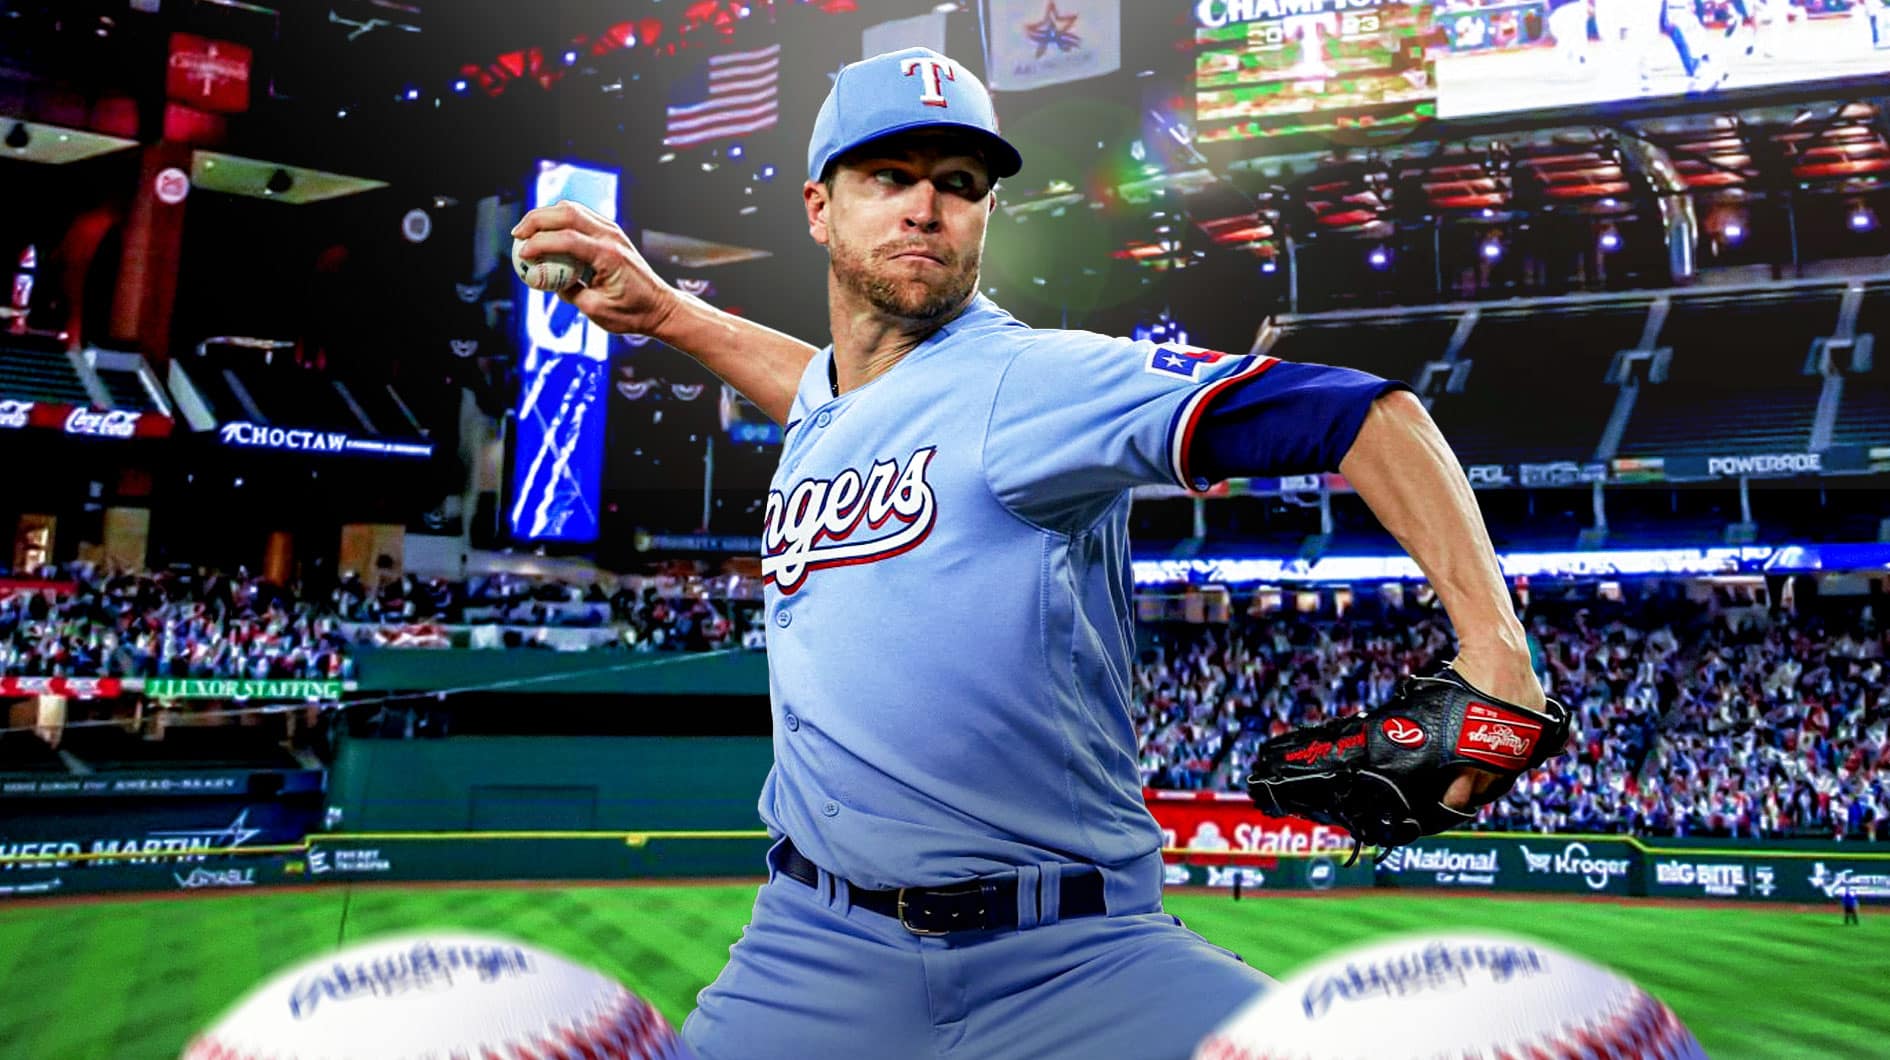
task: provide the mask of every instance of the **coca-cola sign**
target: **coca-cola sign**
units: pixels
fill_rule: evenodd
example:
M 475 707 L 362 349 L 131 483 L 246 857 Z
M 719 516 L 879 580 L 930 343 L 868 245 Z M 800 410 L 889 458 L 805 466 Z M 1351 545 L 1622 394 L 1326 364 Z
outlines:
M 162 438 L 170 435 L 172 420 L 159 414 L 126 409 L 103 410 L 86 407 L 0 398 L 0 430 L 33 428 L 58 431 L 73 436 L 104 439 L 128 439 L 136 437 Z
M 132 438 L 136 433 L 140 414 L 130 410 L 116 410 L 96 411 L 84 408 L 74 408 L 66 417 L 63 430 L 68 434 L 112 438 Z

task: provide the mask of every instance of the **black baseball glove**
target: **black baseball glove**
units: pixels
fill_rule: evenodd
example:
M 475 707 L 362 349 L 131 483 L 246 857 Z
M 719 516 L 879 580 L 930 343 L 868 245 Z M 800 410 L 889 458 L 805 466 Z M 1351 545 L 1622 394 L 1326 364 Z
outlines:
M 1351 865 L 1364 844 L 1380 847 L 1380 858 L 1397 846 L 1473 821 L 1478 809 L 1509 792 L 1518 777 L 1564 751 L 1571 731 L 1568 710 L 1551 698 L 1539 712 L 1479 692 L 1448 667 L 1434 675 L 1407 678 L 1392 699 L 1378 709 L 1284 734 L 1261 747 L 1246 785 L 1253 800 L 1265 812 L 1343 826 L 1354 838 Z M 1443 797 L 1464 766 L 1497 777 L 1467 811 L 1445 806 Z

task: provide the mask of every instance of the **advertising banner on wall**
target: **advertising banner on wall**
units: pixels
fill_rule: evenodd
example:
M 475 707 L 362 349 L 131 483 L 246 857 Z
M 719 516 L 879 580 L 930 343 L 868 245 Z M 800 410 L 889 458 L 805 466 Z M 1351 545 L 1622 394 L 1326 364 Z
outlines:
M 238 448 L 327 455 L 427 457 L 433 456 L 434 448 L 431 442 L 404 441 L 352 435 L 345 432 L 259 424 L 246 421 L 234 421 L 220 426 L 218 437 L 223 445 Z
M 219 870 L 232 856 L 216 852 L 295 844 L 320 824 L 320 802 L 305 799 L 300 805 L 241 800 L 188 801 L 172 806 L 130 812 L 107 804 L 103 813 L 18 814 L 0 820 L 0 884 L 12 884 L 16 894 L 33 893 L 26 887 L 37 879 L 63 877 L 67 889 L 75 888 L 74 878 L 132 868 L 156 866 L 188 874 L 195 865 Z
M 1164 887 L 1202 887 L 1232 891 L 1237 885 L 1241 891 L 1324 891 L 1340 888 L 1370 887 L 1374 884 L 1370 858 L 1363 858 L 1349 868 L 1345 867 L 1346 856 L 1317 856 L 1269 859 L 1266 864 L 1217 864 L 1169 863 L 1164 866 Z
M 1428 837 L 1392 851 L 1378 867 L 1378 882 L 1384 886 L 1463 888 L 1625 895 L 1635 892 L 1638 853 L 1628 840 L 1609 837 L 1568 837 L 1519 834 L 1499 837 Z
M 302 882 L 300 858 L 277 854 L 250 856 L 227 856 L 190 863 L 89 865 L 82 869 L 67 868 L 32 875 L 0 873 L 0 898 L 55 898 L 71 895 L 117 892 L 216 892 Z
M 1196 864 L 1211 864 L 1218 850 L 1236 854 L 1308 854 L 1331 851 L 1350 856 L 1351 840 L 1345 830 L 1300 819 L 1271 817 L 1261 812 L 1246 795 L 1208 792 L 1175 792 L 1147 789 L 1145 799 L 1163 832 L 1163 847 L 1171 851 L 1187 850 L 1187 854 L 1171 853 L 1165 856 L 1171 862 L 1186 860 Z
M 181 770 L 170 772 L 105 772 L 80 775 L 61 773 L 0 774 L 0 797 L 38 799 L 199 796 L 243 796 L 254 790 L 282 794 L 318 793 L 324 790 L 325 771 L 320 769 L 240 770 Z
M 148 697 L 169 699 L 196 698 L 247 699 L 337 699 L 343 690 L 343 682 L 336 680 L 251 679 L 151 678 L 144 681 L 142 690 Z
M 1653 848 L 1646 856 L 1646 893 L 1651 897 L 1755 900 L 1809 903 L 1836 903 L 1848 887 L 1863 903 L 1890 903 L 1890 854 L 1846 851 L 1844 845 L 1830 844 L 1827 851 L 1805 851 L 1759 843 L 1719 844 L 1700 849 L 1686 849 L 1684 842 Z
M 166 437 L 171 433 L 173 421 L 166 416 L 129 410 L 101 410 L 70 405 L 13 399 L 0 399 L 0 430 L 39 429 L 57 431 L 73 436 L 109 439 L 127 439 L 137 437 Z
M 45 695 L 84 699 L 118 697 L 124 689 L 120 678 L 42 677 L 28 677 L 8 676 L 0 679 L 0 697 L 20 697 Z

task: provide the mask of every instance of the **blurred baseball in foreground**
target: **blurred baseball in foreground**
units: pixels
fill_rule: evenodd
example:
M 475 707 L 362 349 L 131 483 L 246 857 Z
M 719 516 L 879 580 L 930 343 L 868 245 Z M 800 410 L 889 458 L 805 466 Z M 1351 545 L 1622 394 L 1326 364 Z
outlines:
M 447 1057 L 505 1058 L 581 1056 L 625 1060 L 686 1060 L 690 1055 L 670 1025 L 647 1003 L 607 976 L 558 956 L 503 938 L 464 934 L 429 933 L 376 940 L 303 963 L 264 982 L 185 1048 L 184 1060 L 232 1060 L 263 1057 L 279 1060 L 400 1060 Z
M 592 271 L 577 259 L 568 255 L 556 254 L 541 255 L 530 263 L 520 256 L 524 240 L 513 239 L 511 259 L 516 273 L 526 285 L 540 291 L 557 292 L 578 282 L 589 283 Z
M 1621 976 L 1578 957 L 1532 941 L 1481 934 L 1447 934 L 1410 937 L 1353 948 L 1301 971 L 1237 1012 L 1198 1045 L 1194 1060 L 1373 1060 L 1554 1057 L 1558 1060 L 1692 1060 L 1706 1055 L 1672 1010 Z

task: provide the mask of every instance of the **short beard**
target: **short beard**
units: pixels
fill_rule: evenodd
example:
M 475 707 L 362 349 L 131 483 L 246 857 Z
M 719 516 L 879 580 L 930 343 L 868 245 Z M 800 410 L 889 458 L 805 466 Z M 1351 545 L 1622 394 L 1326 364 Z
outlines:
M 967 259 L 945 260 L 946 274 L 941 281 L 930 285 L 919 279 L 896 279 L 873 269 L 874 258 L 871 253 L 859 251 L 845 241 L 833 238 L 829 245 L 832 273 L 841 285 L 865 298 L 875 309 L 888 316 L 920 322 L 935 321 L 959 308 L 976 288 L 980 258 L 977 248 L 973 248 Z M 898 249 L 888 248 L 887 254 L 898 253 Z

